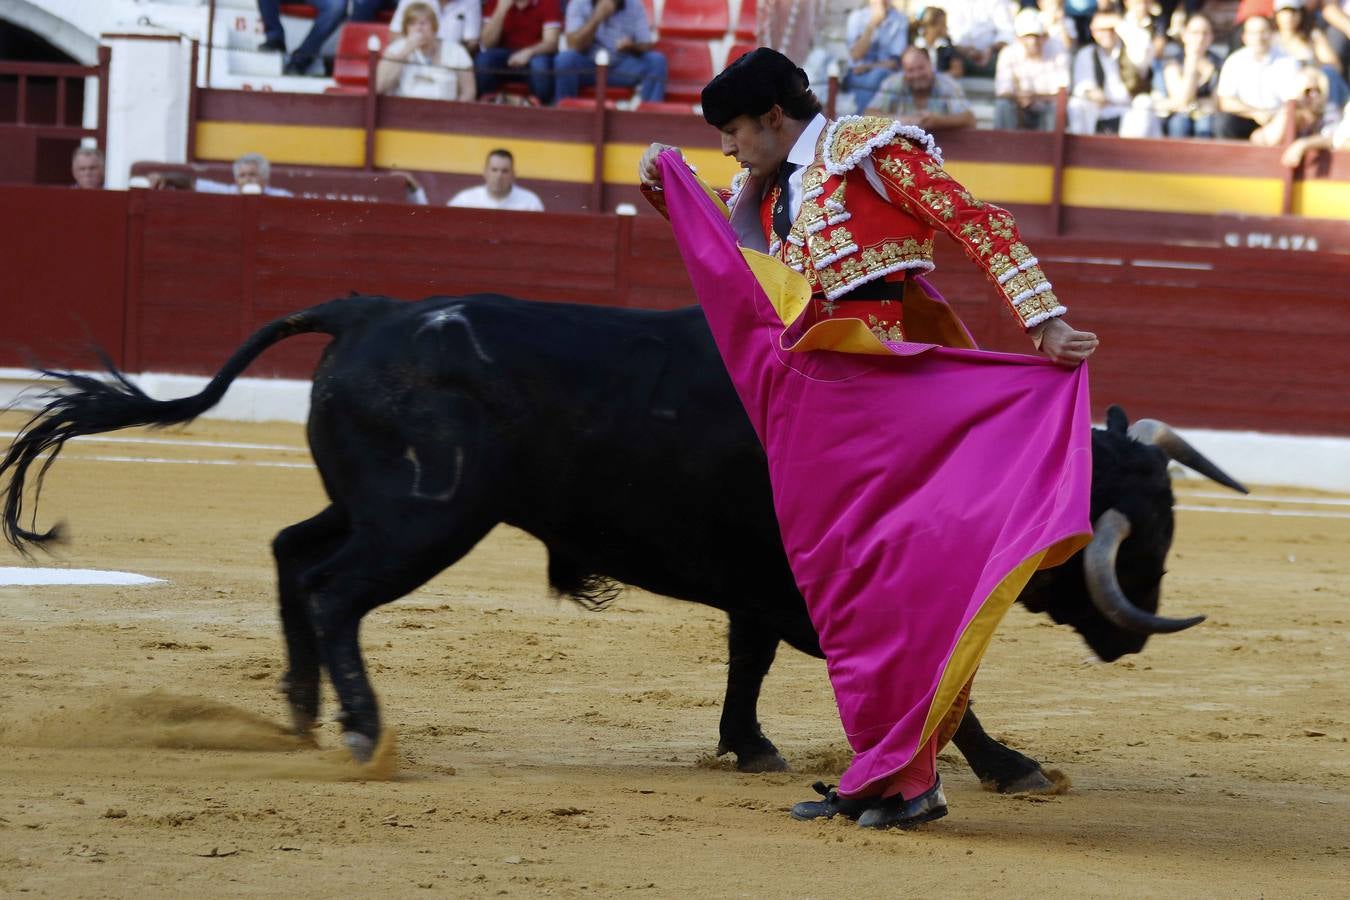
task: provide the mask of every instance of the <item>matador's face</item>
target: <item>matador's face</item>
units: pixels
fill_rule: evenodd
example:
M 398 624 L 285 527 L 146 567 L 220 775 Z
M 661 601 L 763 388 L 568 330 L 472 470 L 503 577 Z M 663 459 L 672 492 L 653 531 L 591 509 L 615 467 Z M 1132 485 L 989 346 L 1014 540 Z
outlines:
M 773 176 L 791 148 L 790 144 L 785 145 L 779 130 L 766 126 L 763 120 L 773 114 L 759 117 L 740 115 L 720 128 L 721 148 L 724 155 L 732 157 L 753 176 Z

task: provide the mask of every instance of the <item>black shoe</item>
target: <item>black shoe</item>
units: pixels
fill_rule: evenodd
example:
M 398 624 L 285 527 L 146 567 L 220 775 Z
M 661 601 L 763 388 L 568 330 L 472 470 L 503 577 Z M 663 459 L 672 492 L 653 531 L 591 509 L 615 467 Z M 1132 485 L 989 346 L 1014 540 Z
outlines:
M 284 42 L 279 40 L 266 40 L 257 48 L 258 52 L 279 52 L 284 53 L 286 48 Z
M 896 828 L 906 830 L 943 817 L 949 812 L 939 778 L 930 789 L 911 800 L 904 799 L 901 795 L 885 798 L 858 817 L 858 826 L 879 829 Z
M 818 781 L 812 785 L 813 789 L 823 796 L 824 800 L 799 802 L 791 808 L 790 815 L 795 819 L 805 821 L 821 818 L 830 819 L 839 814 L 854 820 L 882 800 L 878 797 L 846 798 L 839 796 L 834 787 Z
M 313 59 L 299 59 L 293 56 L 284 64 L 283 71 L 284 75 L 302 76 L 307 75 L 309 70 L 313 63 Z

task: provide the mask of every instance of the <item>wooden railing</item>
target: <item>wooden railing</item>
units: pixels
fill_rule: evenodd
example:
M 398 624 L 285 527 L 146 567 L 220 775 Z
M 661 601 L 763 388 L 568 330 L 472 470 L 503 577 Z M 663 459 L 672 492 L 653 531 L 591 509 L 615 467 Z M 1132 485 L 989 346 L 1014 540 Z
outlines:
M 94 65 L 12 61 L 0 61 L 0 77 L 12 76 L 17 78 L 16 109 L 13 122 L 4 124 L 19 129 L 22 136 L 31 141 L 50 138 L 77 139 L 94 138 L 99 149 L 106 149 L 108 94 L 108 75 L 111 58 L 111 48 L 101 45 L 98 49 L 98 62 Z M 71 92 L 68 85 L 71 80 L 82 81 L 90 76 L 98 79 L 97 107 L 97 124 L 92 128 L 67 124 L 67 114 Z M 33 79 L 56 79 L 55 113 L 51 121 L 35 121 L 29 99 L 29 89 Z

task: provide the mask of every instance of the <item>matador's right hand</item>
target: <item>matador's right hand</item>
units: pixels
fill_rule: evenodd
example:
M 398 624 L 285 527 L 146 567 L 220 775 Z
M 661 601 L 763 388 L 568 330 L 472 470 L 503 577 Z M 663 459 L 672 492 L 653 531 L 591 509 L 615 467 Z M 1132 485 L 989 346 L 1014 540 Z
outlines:
M 657 158 L 661 153 L 667 150 L 674 150 L 678 152 L 680 148 L 660 143 L 652 143 L 643 154 L 639 164 L 639 177 L 643 184 L 657 187 L 661 187 L 661 176 L 656 164 Z

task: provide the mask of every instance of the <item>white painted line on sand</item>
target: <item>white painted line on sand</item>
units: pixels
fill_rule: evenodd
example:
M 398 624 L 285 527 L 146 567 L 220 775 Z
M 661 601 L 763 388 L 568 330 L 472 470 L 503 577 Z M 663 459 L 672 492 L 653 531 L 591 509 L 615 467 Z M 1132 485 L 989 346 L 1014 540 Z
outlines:
M 1317 505 L 1350 506 L 1350 498 L 1317 498 L 1283 497 L 1256 494 L 1248 495 L 1225 494 L 1218 492 L 1189 492 L 1183 495 L 1186 499 L 1197 498 L 1223 500 L 1234 502 L 1261 502 L 1300 505 Z
M 24 567 L 0 567 L 0 586 L 77 585 L 138 585 L 160 583 L 161 579 L 126 572 L 85 569 L 34 568 Z
M 64 461 L 89 461 L 123 463 L 140 463 L 182 465 L 231 466 L 286 468 L 291 469 L 314 469 L 313 464 L 308 462 L 257 461 L 251 460 L 213 460 L 120 456 L 91 456 L 73 455 L 60 457 Z
M 308 447 L 293 445 L 279 445 L 237 442 L 225 442 L 185 439 L 163 438 L 115 437 L 102 435 L 79 436 L 75 440 L 82 442 L 135 444 L 197 447 L 292 452 L 308 452 Z M 17 438 L 18 432 L 0 432 L 0 438 Z
M 1264 509 L 1205 506 L 1176 505 L 1173 509 L 1180 511 L 1248 515 L 1261 515 L 1277 517 L 1296 517 L 1330 519 L 1350 519 L 1350 513 L 1311 511 L 1307 510 Z

